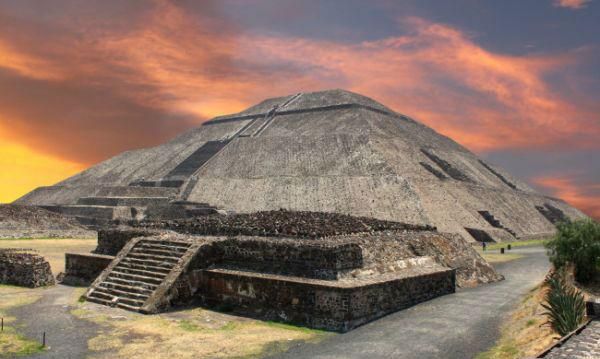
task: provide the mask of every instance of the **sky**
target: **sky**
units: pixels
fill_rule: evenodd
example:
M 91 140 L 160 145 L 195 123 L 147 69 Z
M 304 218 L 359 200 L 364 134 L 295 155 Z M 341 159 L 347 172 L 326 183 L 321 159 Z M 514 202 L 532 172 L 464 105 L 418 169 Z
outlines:
M 90 0 L 0 0 L 0 202 L 10 202 L 38 186 L 50 185 L 125 150 L 157 145 L 218 115 L 237 112 L 268 97 L 340 87 L 366 95 L 447 135 L 488 161 L 511 172 L 543 193 L 561 198 L 596 218 L 600 218 L 600 0 L 545 0 L 527 1 L 423 0 L 407 1 L 313 0 L 127 1 Z

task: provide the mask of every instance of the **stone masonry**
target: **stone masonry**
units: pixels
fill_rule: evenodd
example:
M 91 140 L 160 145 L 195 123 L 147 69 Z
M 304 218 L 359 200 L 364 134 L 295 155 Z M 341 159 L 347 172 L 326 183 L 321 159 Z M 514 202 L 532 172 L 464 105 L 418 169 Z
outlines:
M 35 253 L 31 250 L 23 249 L 0 249 L 0 283 L 34 288 L 35 287 L 46 286 L 55 284 L 55 280 L 52 274 L 49 263 L 41 256 Z
M 156 313 L 174 306 L 196 302 L 208 307 L 229 308 L 242 315 L 287 322 L 328 330 L 345 331 L 387 314 L 435 297 L 454 292 L 456 286 L 471 286 L 503 279 L 460 236 L 440 233 L 433 228 L 338 214 L 315 212 L 297 212 L 280 210 L 226 216 L 216 215 L 187 220 L 143 222 L 134 228 L 118 228 L 100 233 L 101 242 L 96 252 L 113 253 L 118 250 L 116 256 L 95 280 L 85 295 L 87 300 L 144 313 Z M 76 267 L 69 272 L 77 273 Z

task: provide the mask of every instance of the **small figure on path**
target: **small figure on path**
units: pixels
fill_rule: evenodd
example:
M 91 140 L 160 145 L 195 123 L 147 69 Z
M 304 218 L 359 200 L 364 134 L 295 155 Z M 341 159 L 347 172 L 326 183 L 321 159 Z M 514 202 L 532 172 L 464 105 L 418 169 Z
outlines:
M 484 252 L 485 251 L 487 246 L 486 242 L 482 242 L 482 247 Z

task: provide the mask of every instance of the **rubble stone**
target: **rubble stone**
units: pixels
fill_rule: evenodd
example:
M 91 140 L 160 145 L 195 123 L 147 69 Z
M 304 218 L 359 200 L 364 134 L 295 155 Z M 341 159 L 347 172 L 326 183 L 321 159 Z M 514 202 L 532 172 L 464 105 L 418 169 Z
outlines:
M 55 285 L 55 280 L 48 262 L 41 256 L 35 253 L 31 250 L 25 249 L 11 248 L 13 249 L 0 249 L 0 283 L 33 288 L 42 286 Z

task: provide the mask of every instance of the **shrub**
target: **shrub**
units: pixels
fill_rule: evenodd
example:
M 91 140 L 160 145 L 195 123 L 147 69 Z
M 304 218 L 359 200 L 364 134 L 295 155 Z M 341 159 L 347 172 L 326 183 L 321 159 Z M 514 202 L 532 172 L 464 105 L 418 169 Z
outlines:
M 557 233 L 552 240 L 545 245 L 549 250 L 550 259 L 556 269 L 561 269 L 570 263 L 574 265 L 575 269 L 575 277 L 579 282 L 584 283 L 588 282 L 600 274 L 600 224 L 590 219 L 584 219 L 571 222 L 561 223 L 557 225 Z
M 544 284 L 549 288 L 545 295 L 545 303 L 541 303 L 543 307 L 548 310 L 545 314 L 548 318 L 553 329 L 562 336 L 564 336 L 573 331 L 582 323 L 585 317 L 585 302 L 582 293 L 567 284 L 560 272 L 555 271 L 547 276 Z

